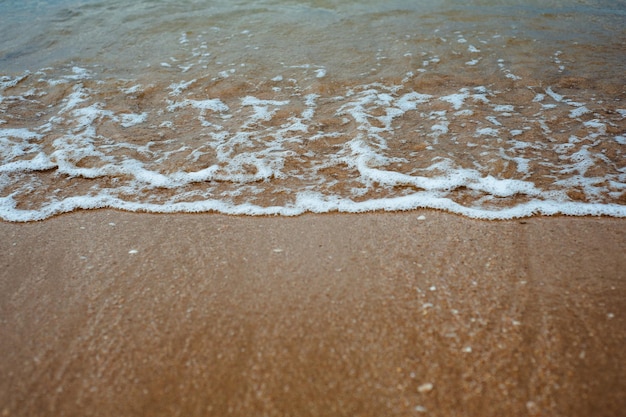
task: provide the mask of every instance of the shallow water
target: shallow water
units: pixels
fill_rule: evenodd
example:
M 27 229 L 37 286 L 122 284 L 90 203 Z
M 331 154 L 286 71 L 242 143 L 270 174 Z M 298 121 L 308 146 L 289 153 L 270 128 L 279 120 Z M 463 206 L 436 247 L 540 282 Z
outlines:
M 330 1 L 133 1 L 63 1 L 3 1 L 0 49 L 0 217 L 13 221 L 37 220 L 80 208 L 113 207 L 128 210 L 157 212 L 214 211 L 237 214 L 299 214 L 303 212 L 405 210 L 421 207 L 439 208 L 477 218 L 499 219 L 545 214 L 626 216 L 626 1 L 527 1 L 522 7 L 511 1 L 350 2 Z

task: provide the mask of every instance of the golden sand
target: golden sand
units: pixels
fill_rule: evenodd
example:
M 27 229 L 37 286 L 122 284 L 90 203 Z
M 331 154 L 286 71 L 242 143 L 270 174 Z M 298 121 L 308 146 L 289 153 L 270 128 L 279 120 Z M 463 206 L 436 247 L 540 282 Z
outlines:
M 626 410 L 626 221 L 608 218 L 533 218 L 520 221 L 484 222 L 428 210 L 397 214 L 309 215 L 293 218 L 204 215 L 146 215 L 103 210 L 68 214 L 37 223 L 20 224 L 0 223 L 0 414 L 9 416 L 619 416 Z

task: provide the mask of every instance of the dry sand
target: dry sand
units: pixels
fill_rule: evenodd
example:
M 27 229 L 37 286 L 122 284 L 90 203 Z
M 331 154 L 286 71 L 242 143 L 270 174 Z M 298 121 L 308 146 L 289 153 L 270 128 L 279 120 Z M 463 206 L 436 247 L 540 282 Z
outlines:
M 605 218 L 534 218 L 521 221 L 484 222 L 433 211 L 347 215 L 309 215 L 293 218 L 257 218 L 214 215 L 149 215 L 102 210 L 64 215 L 38 223 L 20 224 L 0 223 L 0 416 L 385 416 L 618 416 L 626 414 L 626 220 Z

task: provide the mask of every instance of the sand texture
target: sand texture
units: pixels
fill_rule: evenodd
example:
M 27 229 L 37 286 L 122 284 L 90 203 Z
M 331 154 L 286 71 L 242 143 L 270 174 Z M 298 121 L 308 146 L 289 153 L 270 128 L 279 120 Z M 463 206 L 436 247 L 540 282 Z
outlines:
M 105 210 L 67 214 L 37 223 L 0 223 L 0 416 L 332 416 L 624 416 L 626 410 L 626 223 L 623 219 L 554 217 L 501 222 L 483 222 L 438 212 L 308 215 L 293 218 L 202 215 L 149 215 Z

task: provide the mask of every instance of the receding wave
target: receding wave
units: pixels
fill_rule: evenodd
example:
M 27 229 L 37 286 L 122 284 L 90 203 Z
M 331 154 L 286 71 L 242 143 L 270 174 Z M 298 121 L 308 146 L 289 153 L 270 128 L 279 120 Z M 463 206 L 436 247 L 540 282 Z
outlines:
M 411 210 L 417 208 L 434 208 L 482 219 L 506 219 L 543 214 L 626 216 L 626 107 L 620 75 L 601 81 L 568 67 L 577 65 L 575 51 L 558 49 L 534 58 L 535 69 L 525 66 L 527 43 L 491 31 L 458 31 L 420 39 L 400 38 L 402 42 L 367 58 L 372 70 L 346 74 L 344 62 L 336 66 L 326 60 L 266 62 L 254 56 L 263 53 L 253 28 L 226 36 L 217 30 L 177 33 L 178 47 L 168 58 L 123 78 L 98 64 L 67 65 L 0 77 L 0 217 L 11 222 L 37 220 L 78 209 L 108 208 L 152 212 L 214 212 L 251 215 Z M 228 42 L 250 50 L 237 62 L 221 63 L 220 51 L 231 51 Z M 353 62 L 363 64 L 356 51 L 346 50 Z M 546 76 L 535 68 L 551 69 Z

